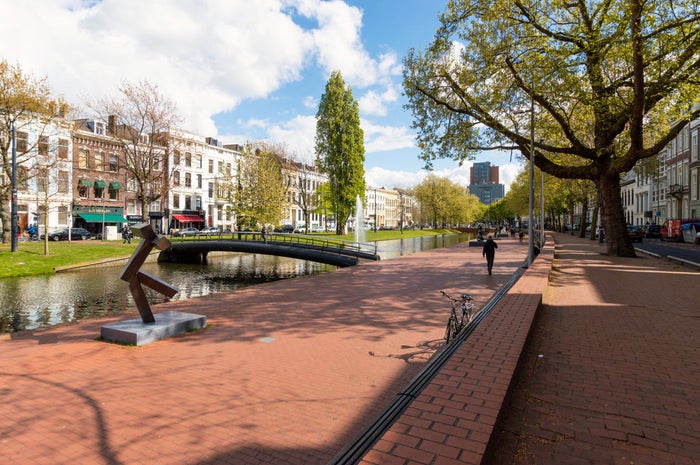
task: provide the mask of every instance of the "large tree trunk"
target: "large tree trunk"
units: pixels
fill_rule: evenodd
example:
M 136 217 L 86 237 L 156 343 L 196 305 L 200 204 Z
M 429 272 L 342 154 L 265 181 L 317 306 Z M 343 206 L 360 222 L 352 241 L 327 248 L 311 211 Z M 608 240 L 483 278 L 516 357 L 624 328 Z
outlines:
M 636 255 L 627 231 L 626 222 L 622 206 L 619 175 L 603 175 L 598 181 L 598 190 L 602 208 L 602 216 L 608 255 L 626 257 L 635 257 Z
M 588 204 L 589 200 L 587 195 L 583 197 L 582 204 L 581 216 L 579 224 L 579 238 L 585 238 L 586 225 L 586 221 L 588 210 Z
M 596 202 L 592 215 L 591 229 L 590 234 L 590 240 L 596 240 L 596 232 L 598 224 L 598 219 L 600 208 L 600 198 L 598 195 Z

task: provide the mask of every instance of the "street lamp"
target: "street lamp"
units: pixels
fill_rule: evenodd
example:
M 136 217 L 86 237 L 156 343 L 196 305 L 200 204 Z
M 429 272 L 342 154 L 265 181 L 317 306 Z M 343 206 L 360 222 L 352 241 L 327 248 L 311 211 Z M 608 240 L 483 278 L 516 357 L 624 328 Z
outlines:
M 534 227 L 533 223 L 534 211 L 534 160 L 535 156 L 534 139 L 534 100 L 531 96 L 530 119 L 530 149 L 529 172 L 529 210 L 528 233 L 528 256 L 527 265 L 530 266 L 534 260 Z
M 11 128 L 12 149 L 11 170 L 11 252 L 16 252 L 18 249 L 18 214 L 17 210 L 16 165 L 16 131 L 14 121 L 11 121 Z

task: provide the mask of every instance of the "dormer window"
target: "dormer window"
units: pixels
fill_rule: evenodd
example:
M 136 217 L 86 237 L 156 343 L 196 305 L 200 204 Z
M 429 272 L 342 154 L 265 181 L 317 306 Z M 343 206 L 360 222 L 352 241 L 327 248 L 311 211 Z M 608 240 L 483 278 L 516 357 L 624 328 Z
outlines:
M 105 124 L 101 122 L 95 122 L 95 128 L 94 130 L 95 134 L 104 135 L 106 131 Z

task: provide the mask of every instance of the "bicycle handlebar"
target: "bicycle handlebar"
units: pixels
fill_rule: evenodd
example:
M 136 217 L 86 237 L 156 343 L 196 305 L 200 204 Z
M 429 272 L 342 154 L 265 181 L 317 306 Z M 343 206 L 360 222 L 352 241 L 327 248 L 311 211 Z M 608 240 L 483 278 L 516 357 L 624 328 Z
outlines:
M 460 295 L 461 299 L 462 300 L 453 297 L 448 294 L 443 290 L 439 291 L 447 298 L 455 302 L 460 302 L 469 301 L 473 300 L 473 297 L 469 294 L 464 293 Z

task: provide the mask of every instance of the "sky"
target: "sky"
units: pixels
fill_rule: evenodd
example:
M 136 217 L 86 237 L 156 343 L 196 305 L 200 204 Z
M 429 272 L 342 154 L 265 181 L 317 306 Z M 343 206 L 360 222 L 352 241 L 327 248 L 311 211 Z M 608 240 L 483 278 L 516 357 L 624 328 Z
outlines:
M 232 145 L 261 140 L 284 144 L 288 152 L 300 161 L 314 160 L 315 113 L 331 72 L 338 69 L 359 103 L 362 130 L 365 136 L 365 180 L 370 187 L 409 188 L 419 184 L 426 175 L 411 127 L 412 116 L 402 89 L 402 61 L 410 48 L 425 49 L 430 43 L 448 0 L 0 0 L 0 8 L 5 19 L 0 30 L 1 58 L 20 65 L 25 74 L 46 79 L 53 92 L 78 108 L 81 117 L 88 117 L 87 101 L 118 95 L 119 84 L 147 80 L 175 104 L 183 120 L 182 129 Z M 475 161 L 500 166 L 500 182 L 508 187 L 522 166 L 515 155 L 490 153 L 478 155 Z M 465 186 L 469 183 L 469 161 L 460 167 L 454 160 L 434 161 L 434 173 Z

